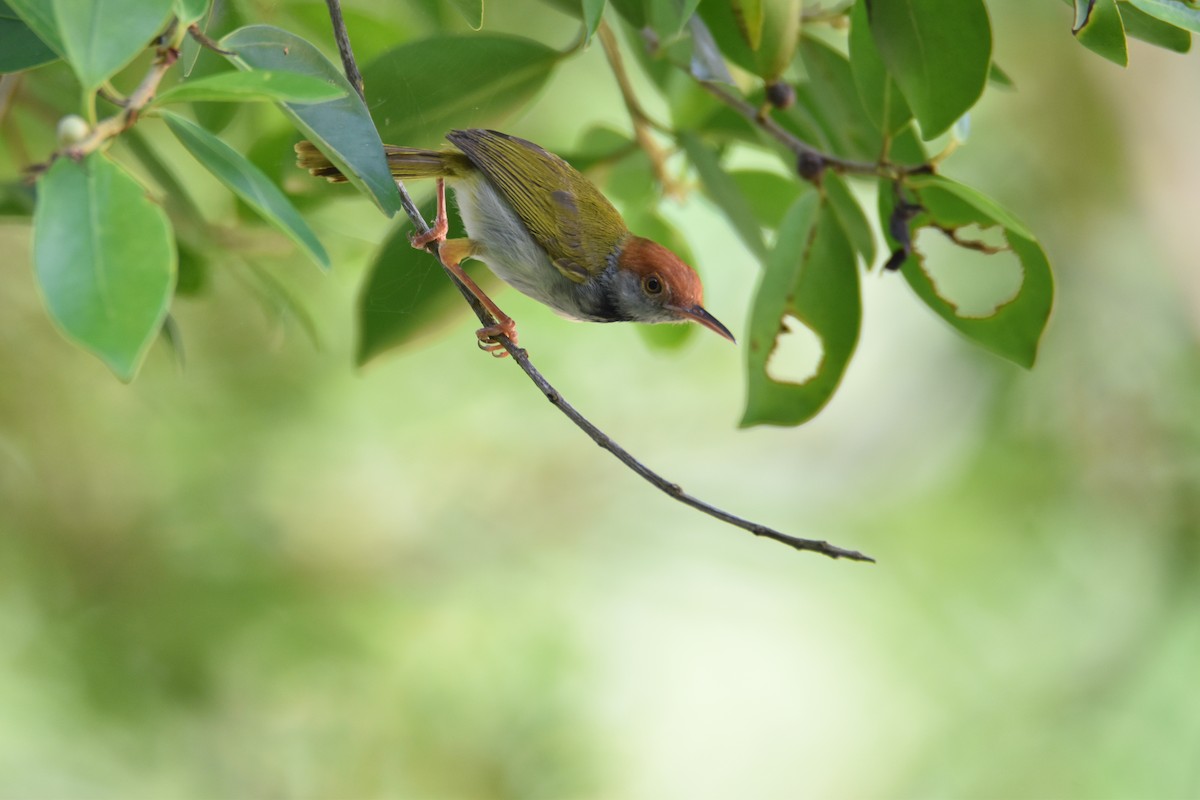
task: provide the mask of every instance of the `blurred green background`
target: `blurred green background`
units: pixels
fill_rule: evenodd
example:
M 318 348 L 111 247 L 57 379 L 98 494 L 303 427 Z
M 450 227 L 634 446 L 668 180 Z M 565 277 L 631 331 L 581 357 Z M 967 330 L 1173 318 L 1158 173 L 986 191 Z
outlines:
M 1124 71 L 1074 45 L 1063 4 L 993 1 L 997 60 L 1018 84 L 1015 93 L 991 89 L 973 118 L 971 141 L 945 167 L 1016 210 L 1041 237 L 1059 278 L 1058 303 L 1036 368 L 1027 374 L 965 343 L 916 302 L 897 275 L 867 276 L 863 339 L 840 393 L 814 422 L 798 429 L 735 429 L 743 400 L 742 355 L 716 336 L 697 336 L 677 355 L 648 350 L 632 327 L 573 325 L 511 291 L 500 296 L 536 363 L 575 405 L 650 465 L 711 502 L 781 529 L 861 549 L 880 559 L 873 567 L 799 554 L 716 523 L 653 492 L 568 424 L 513 367 L 478 353 L 467 317 L 418 346 L 354 371 L 353 314 L 366 256 L 389 231 L 367 203 L 347 196 L 312 216 L 338 267 L 324 277 L 283 247 L 258 261 L 311 308 L 319 343 L 247 292 L 245 264 L 214 269 L 203 294 L 176 303 L 185 367 L 160 343 L 131 387 L 53 330 L 32 283 L 27 223 L 0 221 L 4 287 L 0 297 L 0 796 L 7 798 L 632 798 L 963 797 L 1181 798 L 1200 796 L 1200 280 L 1195 269 L 1195 198 L 1200 181 L 1198 61 L 1136 45 Z M 505 127 L 565 152 L 591 124 L 625 119 L 598 45 L 566 64 L 532 110 Z M 665 212 L 686 231 L 708 286 L 708 307 L 735 331 L 743 330 L 757 268 L 721 219 L 698 194 Z M 563 44 L 572 23 L 537 3 L 490 4 L 486 27 Z M 366 24 L 383 4 L 349 3 L 367 57 L 391 35 Z

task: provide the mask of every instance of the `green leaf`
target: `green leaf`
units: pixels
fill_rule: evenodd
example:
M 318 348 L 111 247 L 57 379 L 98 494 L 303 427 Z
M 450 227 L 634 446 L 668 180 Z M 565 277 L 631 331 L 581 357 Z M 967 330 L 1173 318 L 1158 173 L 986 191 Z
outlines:
M 641 0 L 610 0 L 612 6 L 622 18 L 631 25 L 638 29 L 644 28 L 646 24 L 645 7 L 645 3 Z
M 873 161 L 879 157 L 883 143 L 878 127 L 872 120 L 859 97 L 849 60 L 840 52 L 824 42 L 805 36 L 800 43 L 800 56 L 807 74 L 805 80 L 797 86 L 797 103 L 778 117 L 788 127 L 796 126 L 795 132 L 803 137 L 803 127 L 816 125 L 827 146 L 836 155 L 860 160 Z
M 749 202 L 736 183 L 721 166 L 717 156 L 696 134 L 686 131 L 679 134 L 679 140 L 699 175 L 707 196 L 721 209 L 746 247 L 761 260 L 766 260 L 767 252 L 760 224 Z
M 203 18 L 209 11 L 211 0 L 174 0 L 174 12 L 181 26 L 187 27 Z
M 39 181 L 39 196 L 34 218 L 33 261 L 38 282 L 51 316 L 72 339 L 101 358 L 120 379 L 127 382 L 133 379 L 148 349 L 162 327 L 176 278 L 176 253 L 171 229 L 165 212 L 130 175 L 101 154 L 93 153 L 80 163 L 61 157 Z
M 59 55 L 41 39 L 6 3 L 0 0 L 0 74 L 17 72 L 39 66 L 58 59 Z
M 913 114 L 899 88 L 889 73 L 871 35 L 864 3 L 855 3 L 851 11 L 848 44 L 849 59 L 854 83 L 863 106 L 871 120 L 879 131 L 890 137 L 912 119 Z
M 1150 16 L 1183 29 L 1193 32 L 1200 32 L 1200 9 L 1179 0 L 1128 0 L 1132 5 Z
M 1121 66 L 1128 66 L 1128 54 L 1125 31 L 1121 15 L 1115 0 L 1074 0 L 1075 17 L 1072 32 L 1078 41 L 1092 51 Z
M 364 69 L 364 80 L 371 109 L 376 116 L 381 135 L 392 144 L 416 147 L 437 147 L 449 129 L 495 126 L 524 106 L 545 84 L 562 54 L 533 40 L 494 34 L 437 35 L 401 45 L 386 52 Z
M 1180 53 L 1188 53 L 1191 46 L 1191 34 L 1187 31 L 1145 13 L 1125 0 L 1119 0 L 1118 5 L 1127 34 L 1165 49 Z
M 909 285 L 931 309 L 964 335 L 989 350 L 1023 367 L 1031 367 L 1035 361 L 1039 343 L 1053 305 L 1054 291 L 1053 276 L 1046 256 L 1028 229 L 993 201 L 970 188 L 940 176 L 913 176 L 907 184 L 924 210 L 912 220 L 913 231 L 929 224 L 954 229 L 970 226 L 1002 228 L 1007 245 L 1020 264 L 1022 272 L 1020 287 L 1014 296 L 984 316 L 967 316 L 960 313 L 952 301 L 940 295 L 920 255 L 905 260 L 902 271 Z M 892 202 L 891 193 L 881 188 L 880 199 L 884 218 L 888 218 Z
M 988 77 L 992 45 L 990 26 L 983 0 L 865 0 L 870 29 L 880 54 L 920 123 L 923 136 L 928 140 L 944 132 L 979 99 Z
M 796 52 L 801 30 L 801 0 L 755 0 L 761 7 L 762 20 L 761 41 L 756 45 L 752 43 L 752 48 L 755 52 L 756 72 L 767 84 L 778 80 L 790 64 Z
M 254 165 L 218 138 L 199 126 L 171 112 L 161 112 L 171 130 L 192 155 L 216 177 L 267 221 L 291 239 L 322 269 L 330 268 L 329 257 L 318 239 L 282 192 Z
M 777 173 L 757 170 L 738 170 L 729 173 L 743 196 L 747 199 L 754 215 L 762 227 L 774 230 L 778 228 L 786 212 L 804 190 L 798 179 L 786 177 Z
M 51 0 L 68 60 L 86 91 L 93 91 L 147 48 L 155 36 L 161 33 L 172 10 L 173 0 Z
M 451 4 L 466 21 L 472 29 L 478 31 L 483 27 L 484 12 L 485 0 L 451 0 Z
M 221 40 L 223 49 L 234 51 L 231 61 L 242 70 L 260 69 L 307 74 L 337 85 L 347 93 L 343 98 L 322 103 L 306 105 L 284 103 L 279 106 L 306 137 L 319 146 L 321 150 L 355 186 L 370 197 L 384 214 L 390 217 L 400 210 L 400 199 L 390 172 L 379 135 L 367 107 L 336 67 L 310 43 L 290 33 L 271 26 L 255 25 L 236 30 Z
M 685 238 L 678 230 L 654 211 L 648 211 L 626 218 L 631 231 L 654 241 L 669 249 L 691 266 L 696 267 L 696 260 Z M 640 324 L 636 327 L 644 342 L 654 350 L 677 350 L 685 344 L 700 327 L 692 324 L 660 324 L 650 325 Z
M 875 235 L 868 218 L 843 177 L 828 171 L 822 178 L 822 184 L 828 204 L 838 219 L 855 251 L 861 255 L 868 268 L 874 263 L 876 255 L 875 248 Z
M 607 0 L 580 0 L 581 4 L 582 19 L 585 27 L 585 41 L 590 41 L 594 35 L 601 21 Z
M 752 50 L 757 50 L 761 44 L 763 29 L 764 15 L 763 0 L 729 0 L 740 31 Z
M 47 46 L 61 57 L 66 56 L 66 49 L 63 43 L 62 36 L 54 12 L 52 4 L 46 0 L 5 0 L 5 5 L 13 11 Z
M 754 299 L 747 346 L 748 362 L 748 400 L 741 426 L 760 424 L 797 425 L 811 418 L 828 402 L 838 385 L 855 348 L 861 321 L 861 305 L 855 256 L 840 223 L 816 193 L 809 190 L 788 210 Z M 802 326 L 819 338 L 822 352 L 815 373 L 805 379 L 789 380 L 775 365 L 781 351 L 788 346 L 787 337 L 801 335 Z
M 469 308 L 436 259 L 425 252 L 414 249 L 408 241 L 412 223 L 398 225 L 375 257 L 358 301 L 358 338 L 356 364 L 362 366 L 387 351 L 412 344 L 433 329 L 458 315 L 468 312 Z M 463 265 L 486 293 L 499 286 L 499 281 L 480 262 L 468 261 Z M 432 217 L 432 208 L 425 211 L 426 218 Z
M 305 74 L 264 70 L 245 72 L 224 72 L 183 82 L 158 95 L 154 101 L 155 105 L 185 102 L 227 102 L 266 101 L 302 104 L 323 102 L 344 97 L 347 90 L 342 86 Z

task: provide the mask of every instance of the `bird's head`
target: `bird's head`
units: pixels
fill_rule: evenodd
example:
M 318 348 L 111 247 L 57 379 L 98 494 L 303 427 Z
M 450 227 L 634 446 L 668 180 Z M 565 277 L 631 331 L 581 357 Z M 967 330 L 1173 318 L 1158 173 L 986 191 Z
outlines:
M 703 307 L 703 288 L 698 274 L 670 250 L 648 239 L 630 235 L 624 244 L 617 261 L 617 277 L 615 283 L 616 302 L 623 317 L 645 323 L 679 323 L 691 321 L 697 322 L 733 342 L 734 338 L 730 331 Z

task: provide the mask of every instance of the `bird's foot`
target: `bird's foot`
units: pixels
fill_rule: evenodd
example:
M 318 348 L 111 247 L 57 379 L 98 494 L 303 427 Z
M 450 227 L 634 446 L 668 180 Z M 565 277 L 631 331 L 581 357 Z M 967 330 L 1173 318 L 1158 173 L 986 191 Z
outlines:
M 477 330 L 478 343 L 479 348 L 498 358 L 507 357 L 509 354 L 504 346 L 496 337 L 503 335 L 514 345 L 518 342 L 515 321 L 506 317 L 495 325 L 485 327 Z
M 437 241 L 441 242 L 445 241 L 448 230 L 448 221 L 445 216 L 439 215 L 434 221 L 433 226 L 430 230 L 424 233 L 412 233 L 409 237 L 410 242 L 413 247 L 420 250 L 424 250 L 429 243 Z

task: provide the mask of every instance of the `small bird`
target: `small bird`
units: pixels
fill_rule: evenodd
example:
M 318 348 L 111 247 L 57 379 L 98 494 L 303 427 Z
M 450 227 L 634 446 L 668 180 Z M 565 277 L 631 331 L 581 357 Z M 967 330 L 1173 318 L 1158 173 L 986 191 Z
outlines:
M 561 158 L 528 141 L 489 129 L 453 130 L 445 137 L 457 149 L 441 151 L 393 146 L 384 146 L 392 176 L 401 180 L 437 178 L 438 211 L 431 232 L 411 237 L 413 247 L 422 248 L 437 240 L 441 261 L 495 317 L 497 324 L 477 330 L 480 347 L 494 355 L 507 355 L 495 337 L 502 334 L 516 344 L 516 323 L 497 306 L 462 269 L 459 263 L 470 256 L 482 261 L 505 282 L 570 319 L 598 322 L 635 321 L 646 323 L 676 323 L 694 321 L 733 341 L 732 333 L 703 307 L 703 288 L 696 272 L 666 247 L 631 233 L 618 212 L 591 181 Z M 299 166 L 334 183 L 347 179 L 313 144 L 304 140 L 295 146 Z M 445 184 L 451 183 L 468 238 L 447 240 Z

